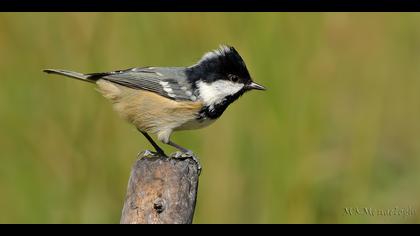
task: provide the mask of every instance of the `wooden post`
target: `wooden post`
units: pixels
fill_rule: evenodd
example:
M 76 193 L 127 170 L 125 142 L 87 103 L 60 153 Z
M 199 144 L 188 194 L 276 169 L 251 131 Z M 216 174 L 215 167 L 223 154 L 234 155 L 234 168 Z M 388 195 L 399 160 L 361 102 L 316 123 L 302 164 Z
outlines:
M 182 158 L 167 157 L 146 151 L 138 155 L 140 156 L 133 166 L 128 185 L 127 192 L 120 222 L 122 224 L 190 224 L 192 223 L 196 200 L 198 185 L 198 178 L 199 174 L 198 165 L 192 157 Z

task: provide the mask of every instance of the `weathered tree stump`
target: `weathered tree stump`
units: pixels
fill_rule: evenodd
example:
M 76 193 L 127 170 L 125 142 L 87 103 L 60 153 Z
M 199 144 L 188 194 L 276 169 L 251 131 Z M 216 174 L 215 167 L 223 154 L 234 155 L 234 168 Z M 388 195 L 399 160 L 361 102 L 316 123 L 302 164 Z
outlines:
M 191 157 L 178 158 L 161 156 L 157 154 L 146 151 L 138 155 L 140 156 L 133 166 L 127 188 L 127 192 L 120 222 L 122 224 L 192 224 L 195 207 L 198 186 L 199 168 L 197 162 Z

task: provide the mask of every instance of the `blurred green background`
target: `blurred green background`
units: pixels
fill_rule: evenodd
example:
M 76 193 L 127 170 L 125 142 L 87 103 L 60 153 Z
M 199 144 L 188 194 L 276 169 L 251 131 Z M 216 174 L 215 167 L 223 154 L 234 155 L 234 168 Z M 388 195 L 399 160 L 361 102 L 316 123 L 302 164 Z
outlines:
M 230 106 L 219 121 L 204 130 L 175 133 L 173 140 L 192 149 L 199 155 L 203 168 L 194 223 L 420 223 L 420 26 L 420 14 L 370 13 L 86 13 L 1 13 L 0 21 L 0 223 L 118 223 L 124 199 L 130 169 L 138 152 L 151 147 L 137 131 L 114 113 L 109 102 L 96 92 L 93 85 L 42 73 L 43 68 L 60 68 L 86 72 L 108 71 L 138 66 L 185 66 L 193 64 L 206 52 L 226 43 L 235 46 L 243 57 L 254 80 L 269 88 L 266 92 L 250 92 Z M 409 208 L 416 212 L 405 216 L 369 216 L 363 214 L 348 216 L 345 207 L 382 209 Z

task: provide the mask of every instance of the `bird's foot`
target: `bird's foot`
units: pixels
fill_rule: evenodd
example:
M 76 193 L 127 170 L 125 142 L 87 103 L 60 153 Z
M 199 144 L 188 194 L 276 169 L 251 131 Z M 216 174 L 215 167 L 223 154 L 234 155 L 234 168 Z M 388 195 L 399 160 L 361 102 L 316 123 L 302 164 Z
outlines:
M 149 150 L 146 150 L 139 152 L 137 156 L 141 158 L 144 158 L 142 157 L 147 158 L 152 157 L 154 156 L 153 152 L 152 152 Z
M 146 150 L 138 153 L 138 157 L 145 158 L 149 158 L 156 157 L 160 156 L 167 157 L 165 153 L 150 151 L 151 150 Z
M 176 159 L 185 159 L 190 158 L 196 163 L 198 171 L 199 176 L 200 175 L 202 168 L 199 160 L 197 156 L 190 150 L 186 150 L 185 152 L 178 151 L 173 154 L 172 157 Z

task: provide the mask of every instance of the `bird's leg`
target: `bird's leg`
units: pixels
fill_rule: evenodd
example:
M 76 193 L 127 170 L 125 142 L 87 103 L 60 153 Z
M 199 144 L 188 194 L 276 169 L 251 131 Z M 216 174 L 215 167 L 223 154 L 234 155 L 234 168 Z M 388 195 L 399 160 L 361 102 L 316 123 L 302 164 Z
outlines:
M 170 140 L 166 143 L 169 145 L 173 147 L 174 147 L 179 150 L 183 153 L 189 155 L 193 155 L 193 152 L 192 151 L 181 146 L 175 143 Z
M 198 170 L 200 173 L 202 168 L 198 158 L 196 157 L 192 151 L 181 146 L 175 143 L 170 140 L 165 144 L 167 144 L 176 148 L 182 152 L 182 154 L 180 156 L 176 155 L 175 158 L 179 158 L 179 157 L 183 158 L 187 157 L 191 157 L 195 163 L 196 163 L 198 167 Z
M 146 132 L 139 130 L 146 138 L 152 145 L 155 149 L 158 154 L 161 155 L 166 156 L 166 154 L 164 152 L 153 140 Z

